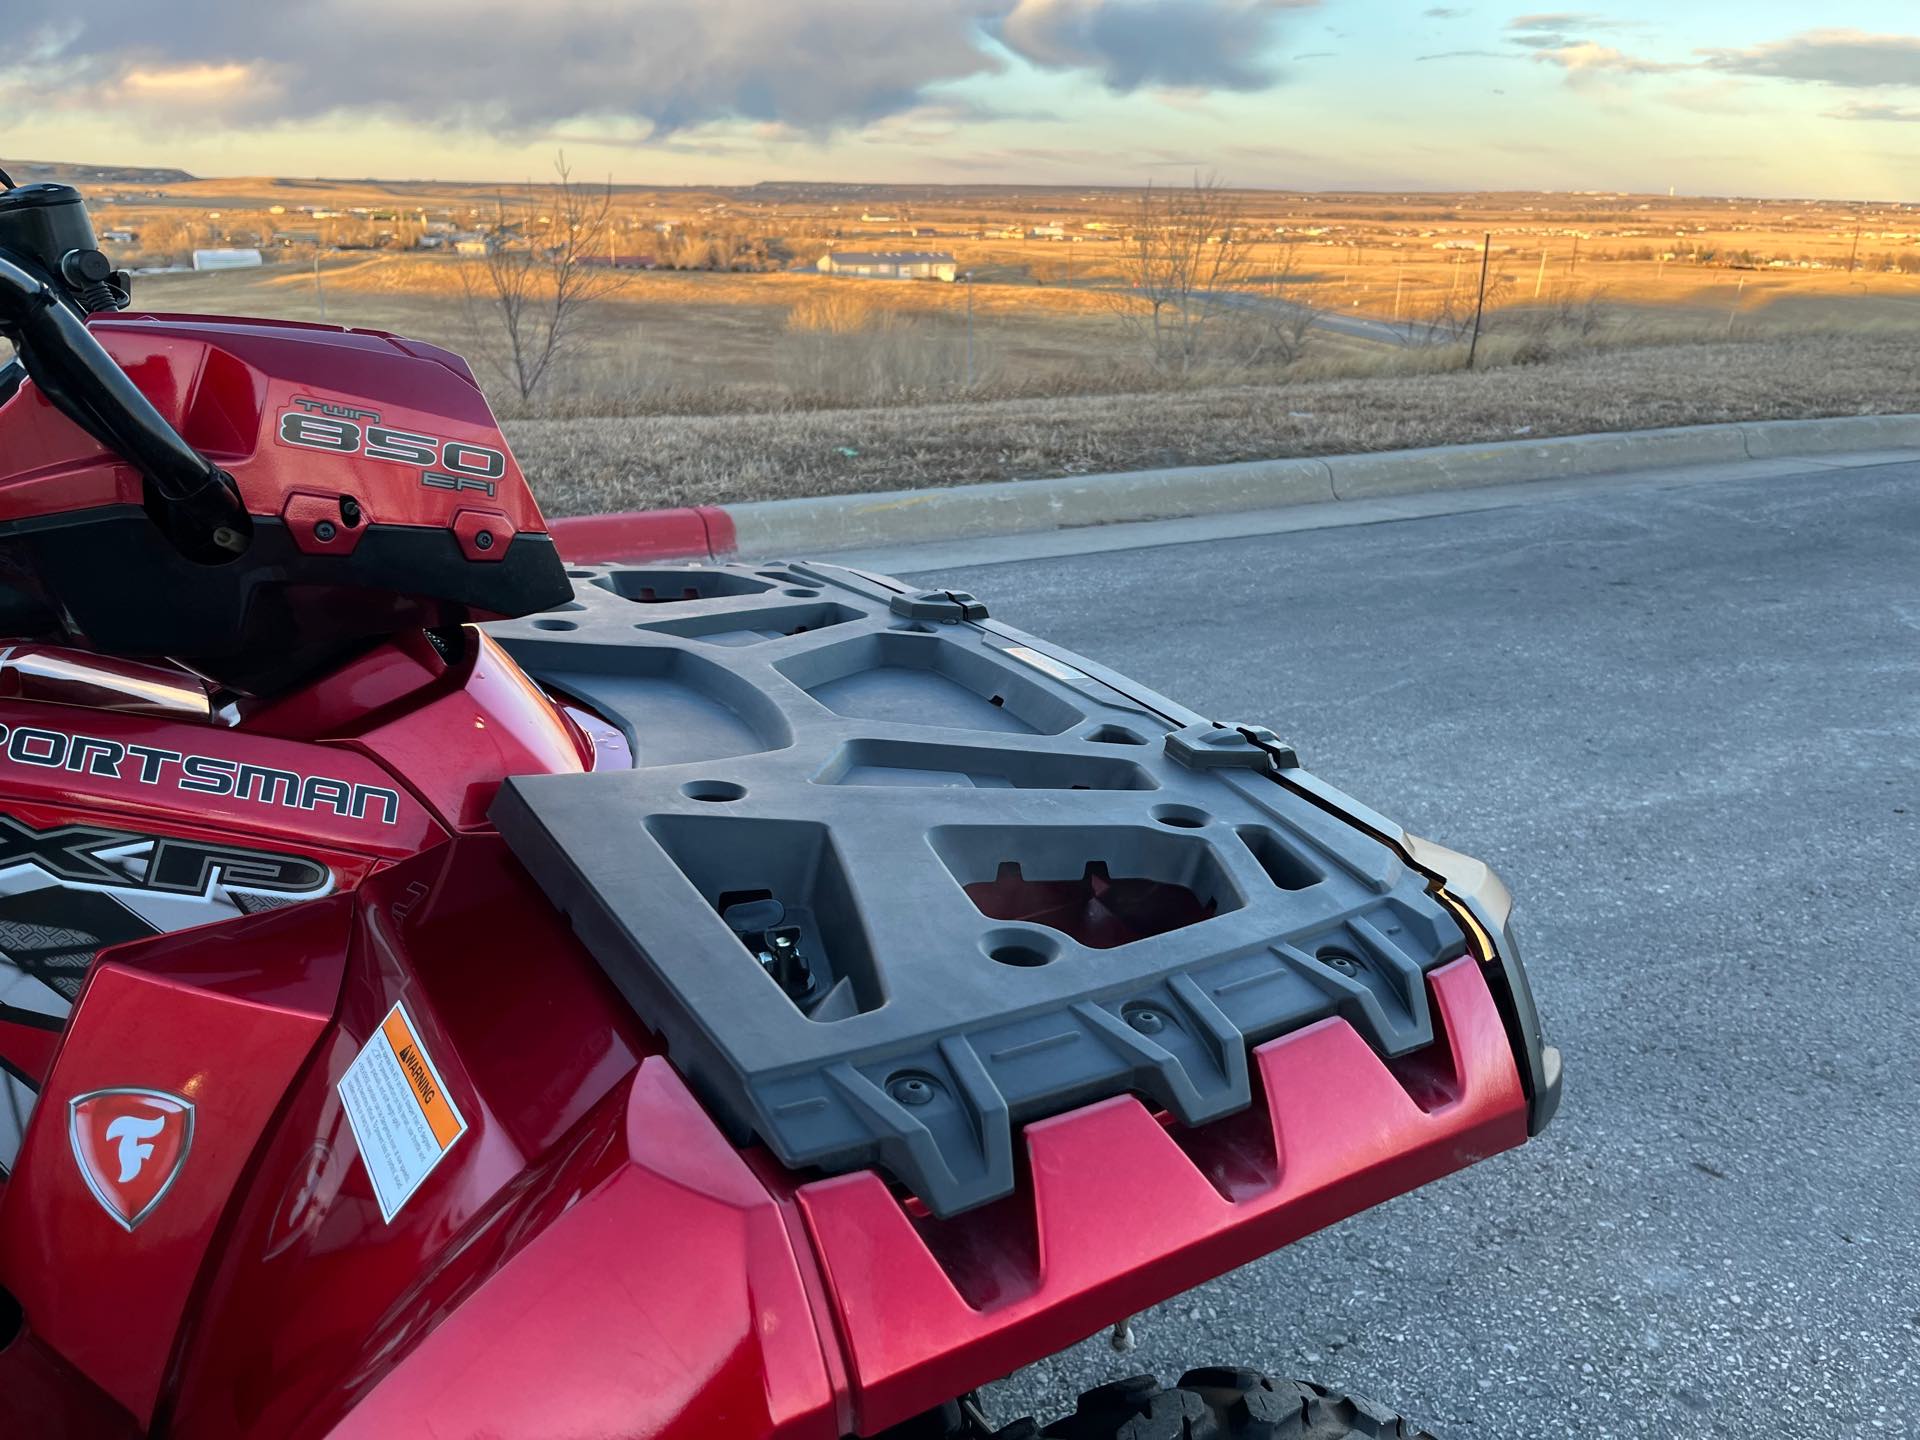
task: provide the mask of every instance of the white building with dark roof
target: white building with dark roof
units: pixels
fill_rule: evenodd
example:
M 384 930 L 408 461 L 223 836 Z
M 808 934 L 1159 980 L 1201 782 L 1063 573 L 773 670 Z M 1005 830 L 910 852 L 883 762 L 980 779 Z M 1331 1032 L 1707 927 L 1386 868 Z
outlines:
M 953 255 L 940 252 L 899 251 L 885 252 L 843 251 L 825 254 L 817 261 L 817 269 L 824 274 L 887 279 L 928 279 L 952 282 L 957 278 L 957 264 Z

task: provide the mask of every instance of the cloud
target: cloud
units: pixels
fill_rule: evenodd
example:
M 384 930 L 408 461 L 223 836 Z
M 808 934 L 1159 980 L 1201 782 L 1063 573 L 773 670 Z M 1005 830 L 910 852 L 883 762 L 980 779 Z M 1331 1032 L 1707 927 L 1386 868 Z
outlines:
M 1589 12 L 1548 12 L 1520 15 L 1508 22 L 1509 37 L 1513 44 L 1537 50 L 1557 50 L 1578 43 L 1584 32 L 1603 31 L 1619 28 L 1620 22 Z
M 1854 101 L 1832 111 L 1823 112 L 1826 118 L 1855 121 L 1920 123 L 1920 108 L 1905 107 L 1883 103 L 1869 103 Z
M 1920 86 L 1920 36 L 1872 34 L 1855 29 L 1829 29 L 1810 30 L 1781 40 L 1742 48 L 1718 48 L 1699 51 L 1707 68 L 1736 73 L 1819 83 L 1839 87 Z
M 1539 12 L 1516 16 L 1508 22 L 1507 29 L 1517 31 L 1542 31 L 1561 32 L 1573 29 L 1600 29 L 1617 28 L 1621 22 L 1600 14 L 1582 11 L 1578 12 Z
M 1257 91 L 1278 79 L 1267 53 L 1277 13 L 1317 7 L 1318 0 L 1018 0 L 1009 15 L 992 27 L 1000 39 L 1025 60 L 1049 68 L 1094 73 L 1109 89 L 1126 92 L 1150 85 Z
M 1426 18 L 1439 19 L 1452 19 L 1461 18 L 1470 13 L 1468 9 L 1455 7 L 1434 6 L 1426 9 L 1422 12 Z
M 1568 72 L 1570 77 L 1589 77 L 1607 74 L 1646 74 L 1667 73 L 1689 67 L 1656 61 L 1623 52 L 1616 48 L 1589 41 L 1577 41 L 1555 48 L 1536 51 L 1532 57 L 1536 62 L 1552 64 Z
M 8 7 L 11 58 L 0 60 L 0 111 L 26 106 L 113 107 L 238 124 L 308 119 L 345 112 L 524 136 L 581 118 L 635 122 L 656 136 L 726 121 L 775 123 L 815 136 L 922 108 L 948 84 L 1004 70 L 1009 55 L 1045 69 L 1088 74 L 1116 93 L 1163 86 L 1254 91 L 1280 79 L 1272 50 L 1287 12 L 1316 7 L 1320 0 L 811 0 L 806 5 L 749 0 L 519 0 L 303 0 L 297 8 L 259 0 L 14 0 Z
M 130 67 L 121 74 L 117 83 L 120 94 L 129 99 L 195 107 L 210 98 L 228 101 L 237 96 L 268 93 L 274 88 L 271 78 L 255 67 L 244 64 L 189 64 L 151 68 Z

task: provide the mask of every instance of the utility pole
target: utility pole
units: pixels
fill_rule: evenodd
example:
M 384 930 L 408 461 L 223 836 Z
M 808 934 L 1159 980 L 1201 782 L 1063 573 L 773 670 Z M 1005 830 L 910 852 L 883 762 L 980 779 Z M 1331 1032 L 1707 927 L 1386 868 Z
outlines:
M 327 306 L 320 271 L 321 251 L 316 247 L 313 259 L 313 278 L 320 323 L 327 323 Z
M 1849 255 L 1848 274 L 1854 273 L 1857 258 L 1857 254 L 1863 226 L 1863 221 L 1857 219 L 1856 229 Z
M 1548 257 L 1548 250 L 1544 246 L 1541 257 L 1536 280 L 1536 287 L 1533 295 L 1536 300 L 1540 297 L 1544 283 L 1544 278 Z
M 1477 344 L 1480 337 L 1490 257 L 1491 232 L 1487 232 L 1483 242 L 1483 254 L 1478 295 L 1472 339 L 1470 345 L 1468 368 L 1473 370 L 1477 353 Z
M 1404 272 L 1402 269 L 1396 276 L 1396 285 L 1394 298 L 1392 318 L 1397 322 L 1400 316 L 1401 299 L 1402 289 L 1404 282 Z
M 1570 258 L 1569 273 L 1570 278 L 1577 270 L 1580 236 L 1575 234 Z
M 1745 279 L 1744 274 L 1740 279 L 1736 289 L 1736 294 L 1729 312 L 1725 334 L 1730 338 L 1744 287 Z

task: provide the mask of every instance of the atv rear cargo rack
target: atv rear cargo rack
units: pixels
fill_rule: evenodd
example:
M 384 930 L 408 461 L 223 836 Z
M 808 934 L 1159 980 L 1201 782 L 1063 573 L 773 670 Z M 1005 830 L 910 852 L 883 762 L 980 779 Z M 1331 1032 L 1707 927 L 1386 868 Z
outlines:
M 762 1142 L 786 1165 L 835 1173 L 877 1166 L 941 1217 L 1013 1191 L 1016 1126 L 1106 1097 L 1137 1092 L 1181 1126 L 1196 1126 L 1250 1105 L 1249 1048 L 1328 1016 L 1344 1017 L 1382 1057 L 1404 1056 L 1434 1039 L 1425 974 L 1468 951 L 1461 926 L 1394 849 L 1276 779 L 1298 763 L 1287 745 L 1259 727 L 1212 724 L 1104 669 L 991 620 L 979 600 L 819 565 L 575 569 L 576 600 L 559 610 L 490 630 L 540 683 L 595 710 L 625 732 L 634 769 L 509 779 L 492 808 L 493 822 L 737 1143 Z

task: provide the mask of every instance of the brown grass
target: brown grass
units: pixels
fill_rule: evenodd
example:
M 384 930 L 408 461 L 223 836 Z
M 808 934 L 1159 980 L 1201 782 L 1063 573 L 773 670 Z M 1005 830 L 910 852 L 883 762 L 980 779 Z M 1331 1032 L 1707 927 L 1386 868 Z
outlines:
M 509 439 L 549 513 L 555 515 L 1102 472 L 1269 457 L 1351 452 L 1674 425 L 1908 411 L 1914 408 L 1920 364 L 1912 344 L 1894 337 L 1815 335 L 1800 338 L 1617 348 L 1550 363 L 1482 371 L 1304 381 L 1278 385 L 1215 385 L 1124 394 L 741 415 L 511 421 Z

